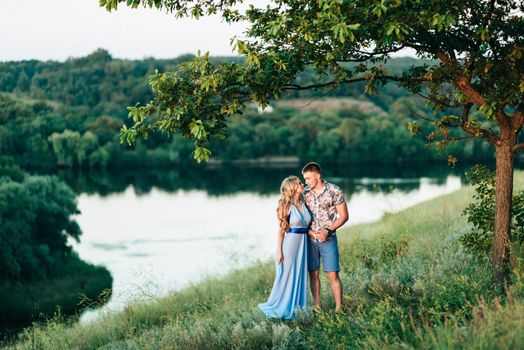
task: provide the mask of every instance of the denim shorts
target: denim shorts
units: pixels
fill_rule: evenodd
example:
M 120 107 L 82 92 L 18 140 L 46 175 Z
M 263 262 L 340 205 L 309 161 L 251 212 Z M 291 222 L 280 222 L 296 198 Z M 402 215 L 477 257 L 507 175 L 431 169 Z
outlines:
M 320 266 L 320 260 L 322 260 L 323 272 L 336 272 L 340 271 L 339 258 L 338 244 L 336 235 L 329 236 L 325 242 L 319 242 L 314 240 L 308 236 L 308 241 L 307 245 L 308 253 L 308 271 L 312 271 L 319 270 Z

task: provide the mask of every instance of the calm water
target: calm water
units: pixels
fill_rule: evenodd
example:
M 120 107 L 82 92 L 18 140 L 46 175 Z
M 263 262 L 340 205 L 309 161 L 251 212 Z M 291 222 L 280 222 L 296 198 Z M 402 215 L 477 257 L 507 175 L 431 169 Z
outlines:
M 81 320 L 85 322 L 104 312 L 117 311 L 130 302 L 157 297 L 211 275 L 224 274 L 233 268 L 247 265 L 257 260 L 267 260 L 273 256 L 276 248 L 276 225 L 275 212 L 280 182 L 288 174 L 300 174 L 300 167 L 272 168 L 221 167 L 217 168 L 190 167 L 149 172 L 130 170 L 108 173 L 77 174 L 65 173 L 60 175 L 79 193 L 78 201 L 81 212 L 76 218 L 83 231 L 81 244 L 73 244 L 83 260 L 108 267 L 114 278 L 113 295 L 110 301 L 100 309 L 83 312 Z M 450 169 L 446 166 L 404 167 L 373 167 L 336 165 L 323 167 L 327 180 L 340 186 L 346 195 L 350 216 L 347 226 L 379 219 L 386 212 L 394 212 L 460 188 L 462 170 Z

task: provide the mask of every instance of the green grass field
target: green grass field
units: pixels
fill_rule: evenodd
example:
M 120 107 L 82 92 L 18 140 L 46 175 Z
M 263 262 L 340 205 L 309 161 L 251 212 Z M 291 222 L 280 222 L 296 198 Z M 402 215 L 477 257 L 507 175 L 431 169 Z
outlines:
M 257 308 L 257 304 L 267 299 L 274 277 L 274 263 L 270 261 L 232 272 L 221 278 L 211 278 L 152 302 L 132 304 L 121 313 L 108 315 L 84 327 L 72 321 L 56 319 L 43 326 L 35 326 L 25 331 L 11 347 L 15 349 L 271 349 L 412 349 L 511 349 L 524 348 L 524 284 L 517 270 L 515 283 L 506 294 L 497 295 L 491 281 L 491 267 L 487 259 L 479 259 L 464 251 L 458 242 L 459 237 L 468 230 L 462 210 L 470 202 L 473 191 L 469 186 L 459 191 L 421 204 L 396 214 L 388 214 L 379 222 L 349 227 L 338 233 L 342 263 L 341 277 L 345 294 L 343 311 L 334 314 L 330 288 L 323 275 L 322 296 L 324 311 L 312 313 L 293 321 L 267 320 Z M 516 188 L 524 188 L 524 174 L 516 173 Z

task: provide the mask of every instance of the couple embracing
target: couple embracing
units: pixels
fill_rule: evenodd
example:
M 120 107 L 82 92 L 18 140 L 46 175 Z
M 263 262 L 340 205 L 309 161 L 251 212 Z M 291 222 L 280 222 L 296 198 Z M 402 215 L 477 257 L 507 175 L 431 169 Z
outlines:
M 310 279 L 310 287 L 314 302 L 317 309 L 321 309 L 319 269 L 321 262 L 330 282 L 334 297 L 336 311 L 340 310 L 342 302 L 342 286 L 338 273 L 340 269 L 336 230 L 348 220 L 348 211 L 344 196 L 340 188 L 323 180 L 321 168 L 317 163 L 312 162 L 305 165 L 301 172 L 307 185 L 306 189 L 297 176 L 290 176 L 283 180 L 280 191 L 281 196 L 278 203 L 277 214 L 279 223 L 277 247 L 276 270 L 276 276 L 271 293 L 266 303 L 259 304 L 259 308 L 270 318 L 293 319 L 298 312 L 307 310 L 308 305 L 308 272 Z

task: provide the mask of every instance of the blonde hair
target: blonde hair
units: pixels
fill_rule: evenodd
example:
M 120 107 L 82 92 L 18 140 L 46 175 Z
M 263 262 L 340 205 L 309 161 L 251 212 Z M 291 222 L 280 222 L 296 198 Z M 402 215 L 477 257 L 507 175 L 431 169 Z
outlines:
M 292 203 L 297 191 L 300 181 L 297 176 L 288 176 L 283 180 L 280 188 L 280 192 L 281 196 L 278 202 L 277 211 L 277 215 L 279 222 L 279 227 L 282 232 L 286 232 L 290 230 L 290 225 L 288 215 Z

